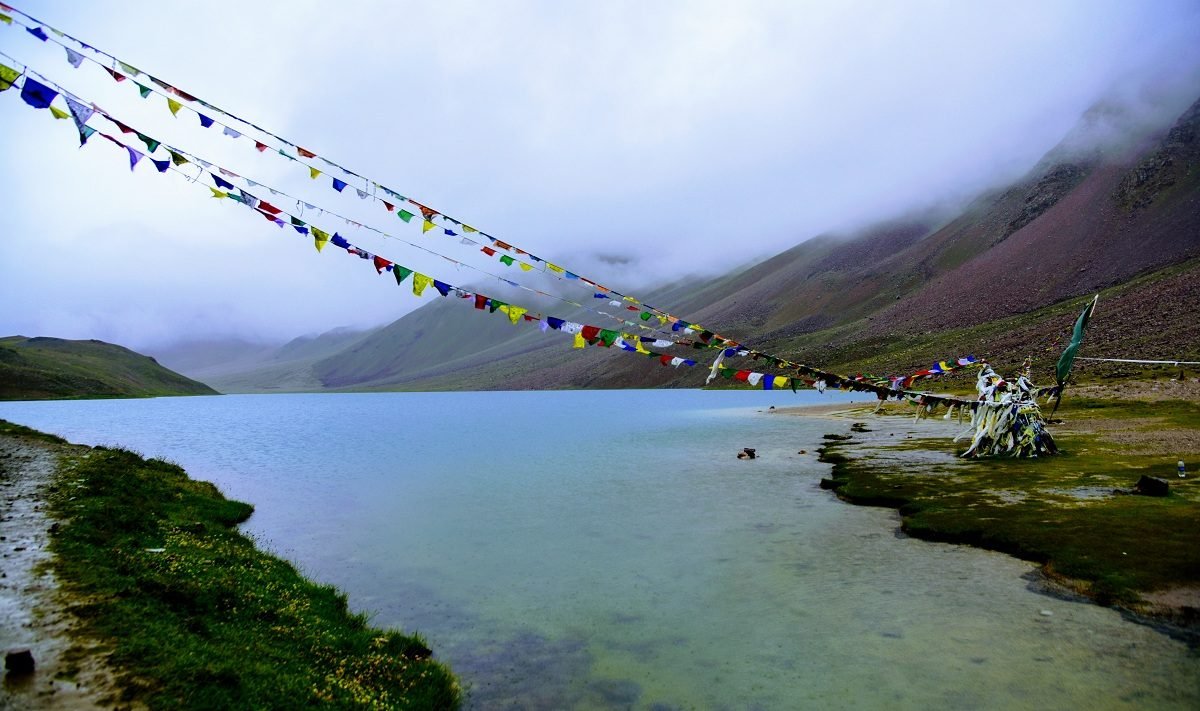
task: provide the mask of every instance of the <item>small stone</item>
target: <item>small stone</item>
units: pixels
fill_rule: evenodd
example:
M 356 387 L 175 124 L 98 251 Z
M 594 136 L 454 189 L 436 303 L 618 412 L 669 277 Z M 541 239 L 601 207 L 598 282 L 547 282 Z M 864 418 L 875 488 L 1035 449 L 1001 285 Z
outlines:
M 1053 612 L 1049 610 L 1041 610 L 1040 613 L 1043 616 L 1052 616 Z
M 35 668 L 34 657 L 29 649 L 22 649 L 6 653 L 5 666 L 8 674 L 14 676 L 32 674 Z

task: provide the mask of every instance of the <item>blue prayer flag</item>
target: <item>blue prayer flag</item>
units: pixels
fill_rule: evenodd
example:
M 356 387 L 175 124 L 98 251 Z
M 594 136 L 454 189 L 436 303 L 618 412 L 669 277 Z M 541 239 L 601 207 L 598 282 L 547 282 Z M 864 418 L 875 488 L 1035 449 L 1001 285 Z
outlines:
M 332 182 L 332 187 L 340 193 L 346 186 L 347 188 L 347 183 L 333 177 Z
M 44 109 L 50 106 L 51 102 L 56 98 L 57 92 L 31 78 L 32 77 L 26 76 L 21 94 L 22 99 L 29 105 L 36 109 Z

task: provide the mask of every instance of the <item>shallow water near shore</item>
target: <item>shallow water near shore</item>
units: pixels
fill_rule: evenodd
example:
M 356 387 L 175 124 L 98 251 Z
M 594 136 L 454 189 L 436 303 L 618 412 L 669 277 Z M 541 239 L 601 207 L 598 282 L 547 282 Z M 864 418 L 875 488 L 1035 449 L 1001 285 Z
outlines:
M 420 393 L 235 396 L 144 400 L 0 403 L 0 417 L 85 443 L 119 445 L 178 462 L 194 477 L 216 482 L 226 494 L 257 506 L 245 529 L 311 576 L 348 592 L 352 608 L 373 612 L 373 623 L 420 631 L 469 687 L 468 706 L 479 708 L 1068 708 L 1200 708 L 1200 657 L 1178 642 L 1102 607 L 1043 596 L 1028 589 L 1032 566 L 1004 555 L 898 537 L 894 512 L 846 505 L 816 485 L 829 468 L 815 460 L 822 434 L 847 429 L 850 421 L 772 415 L 767 407 L 831 401 L 812 392 L 620 391 L 616 392 Z M 756 447 L 759 459 L 739 462 L 733 455 L 743 447 Z

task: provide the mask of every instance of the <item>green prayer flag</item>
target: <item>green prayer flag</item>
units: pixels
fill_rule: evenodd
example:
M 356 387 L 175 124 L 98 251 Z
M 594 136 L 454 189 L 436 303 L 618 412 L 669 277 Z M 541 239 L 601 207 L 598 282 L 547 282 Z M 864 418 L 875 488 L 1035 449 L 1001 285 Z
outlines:
M 135 82 L 138 87 L 139 93 L 142 98 L 146 98 L 152 93 L 150 88 L 139 83 Z
M 1056 365 L 1056 377 L 1058 385 L 1063 385 L 1069 376 L 1078 350 L 1082 342 L 1086 326 L 1095 309 L 1098 298 L 1098 294 L 1083 310 L 1076 321 L 1070 343 L 1063 352 Z
M 146 144 L 148 152 L 151 153 L 155 152 L 160 143 L 160 142 L 152 138 L 141 133 L 137 133 L 136 136 Z
M 128 74 L 132 75 L 136 75 L 140 73 L 138 69 L 124 62 L 118 61 L 118 65 Z
M 172 161 L 174 165 L 179 166 L 185 164 L 189 162 L 185 157 L 174 151 L 169 151 Z
M 599 334 L 599 338 L 604 342 L 606 346 L 611 347 L 620 334 L 614 330 L 602 329 Z
M 512 266 L 515 260 L 510 256 L 504 255 L 500 257 L 500 261 L 508 266 Z
M 504 302 L 496 300 L 494 298 L 489 300 L 489 304 L 490 313 L 494 313 L 496 310 L 502 306 L 507 306 L 508 304 Z
M 413 270 L 407 268 L 397 264 L 393 264 L 392 271 L 395 277 L 397 284 L 400 285 L 409 275 L 413 273 Z
M 306 226 L 306 223 L 302 221 L 298 218 L 293 216 L 290 221 L 292 225 L 301 226 Z
M 400 210 L 397 214 L 399 218 L 407 223 L 416 215 L 406 210 Z
M 12 87 L 17 78 L 19 78 L 20 73 L 10 67 L 0 64 L 0 92 L 4 91 Z
M 652 314 L 648 312 L 642 312 L 640 315 L 641 320 L 645 321 L 649 321 L 652 317 Z

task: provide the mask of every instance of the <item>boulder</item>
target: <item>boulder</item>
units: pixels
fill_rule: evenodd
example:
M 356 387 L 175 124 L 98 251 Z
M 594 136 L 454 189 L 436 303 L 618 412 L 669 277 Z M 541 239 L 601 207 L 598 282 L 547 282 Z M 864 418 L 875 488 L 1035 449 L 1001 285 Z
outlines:
M 1163 479 L 1142 475 L 1135 485 L 1132 493 L 1145 496 L 1165 497 L 1169 495 L 1169 483 Z
M 8 674 L 15 676 L 33 674 L 35 667 L 34 659 L 29 649 L 22 649 L 8 652 L 6 654 L 5 666 Z

